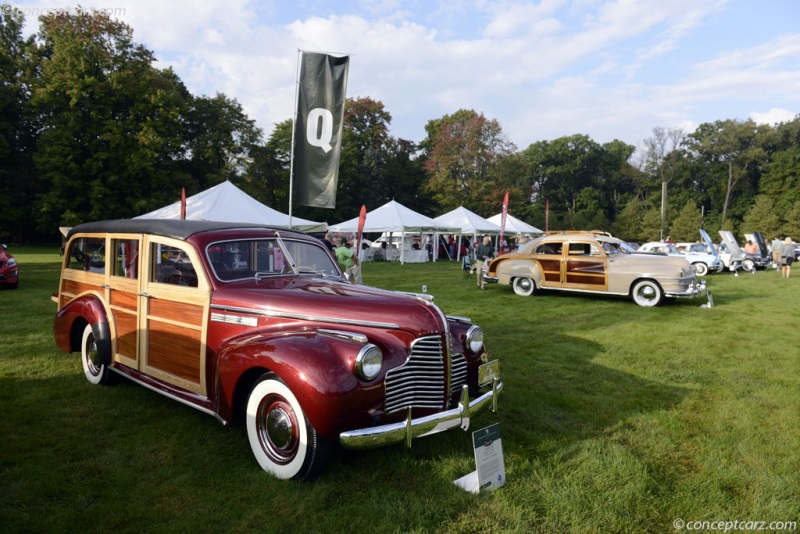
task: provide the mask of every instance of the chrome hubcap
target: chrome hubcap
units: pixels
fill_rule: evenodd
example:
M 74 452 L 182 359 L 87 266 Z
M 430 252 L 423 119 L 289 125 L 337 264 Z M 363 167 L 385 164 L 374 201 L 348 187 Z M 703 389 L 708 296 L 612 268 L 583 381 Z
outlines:
M 293 426 L 291 418 L 287 412 L 281 407 L 272 410 L 268 415 L 266 424 L 269 441 L 276 447 L 281 450 L 285 450 L 290 447 L 292 442 L 293 430 Z

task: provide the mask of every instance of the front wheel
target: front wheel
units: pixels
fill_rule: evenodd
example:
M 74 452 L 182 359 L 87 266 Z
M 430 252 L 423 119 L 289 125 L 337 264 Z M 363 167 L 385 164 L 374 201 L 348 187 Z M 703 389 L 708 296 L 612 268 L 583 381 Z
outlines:
M 110 355 L 101 353 L 106 349 L 96 338 L 91 324 L 87 324 L 83 333 L 81 347 L 81 357 L 83 369 L 87 380 L 94 385 L 110 383 L 110 374 L 111 372 L 107 363 L 100 363 L 110 361 Z
M 515 293 L 520 296 L 528 296 L 532 295 L 535 290 L 535 283 L 532 279 L 524 277 L 518 277 L 514 279 L 512 286 Z
M 693 266 L 695 270 L 697 276 L 704 276 L 709 272 L 709 268 L 708 267 L 705 263 L 701 262 L 698 262 L 693 264 Z
M 650 280 L 641 280 L 634 285 L 631 293 L 634 301 L 637 304 L 644 307 L 651 307 L 659 305 L 663 299 L 663 292 L 659 285 L 655 282 Z
M 747 258 L 742 261 L 742 267 L 744 271 L 750 272 L 754 271 L 756 269 L 755 264 L 755 263 L 751 258 Z
M 274 374 L 266 373 L 252 390 L 248 399 L 246 413 L 246 428 L 252 451 L 261 468 L 280 479 L 308 480 L 319 474 L 327 461 L 328 444 L 307 420 L 297 399 L 290 389 Z

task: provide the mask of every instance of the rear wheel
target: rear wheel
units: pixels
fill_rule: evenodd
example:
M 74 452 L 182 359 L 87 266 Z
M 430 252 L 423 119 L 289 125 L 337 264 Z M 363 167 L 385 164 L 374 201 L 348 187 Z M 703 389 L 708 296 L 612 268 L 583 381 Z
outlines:
M 747 258 L 742 261 L 742 267 L 744 271 L 750 272 L 754 271 L 756 267 L 755 268 L 755 263 L 751 258 Z
M 518 277 L 513 280 L 512 286 L 515 293 L 520 296 L 529 296 L 533 294 L 535 290 L 535 282 L 531 278 L 523 277 Z
M 641 280 L 634 285 L 631 293 L 634 301 L 637 304 L 644 307 L 651 307 L 659 305 L 663 299 L 663 291 L 657 283 L 651 280 Z
M 248 438 L 254 455 L 262 469 L 281 479 L 307 480 L 312 478 L 321 472 L 328 458 L 328 444 L 307 420 L 297 399 L 290 389 L 275 374 L 267 373 L 257 383 L 251 392 L 247 403 L 246 424 Z
M 111 372 L 107 363 L 100 363 L 110 361 L 110 355 L 102 354 L 103 346 L 96 338 L 91 324 L 87 324 L 83 333 L 81 347 L 81 357 L 83 369 L 86 377 L 89 382 L 96 385 L 101 384 L 108 384 L 110 381 L 110 374 Z

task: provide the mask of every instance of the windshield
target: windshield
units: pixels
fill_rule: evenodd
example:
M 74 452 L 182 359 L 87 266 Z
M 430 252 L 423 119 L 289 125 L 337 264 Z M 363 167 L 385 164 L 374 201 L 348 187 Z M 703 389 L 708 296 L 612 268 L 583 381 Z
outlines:
M 257 279 L 273 276 L 289 274 L 312 274 L 322 276 L 341 276 L 339 268 L 325 249 L 320 245 L 304 241 L 284 240 L 272 238 L 224 241 L 207 246 L 206 253 L 215 275 L 221 281 L 243 280 L 252 278 Z

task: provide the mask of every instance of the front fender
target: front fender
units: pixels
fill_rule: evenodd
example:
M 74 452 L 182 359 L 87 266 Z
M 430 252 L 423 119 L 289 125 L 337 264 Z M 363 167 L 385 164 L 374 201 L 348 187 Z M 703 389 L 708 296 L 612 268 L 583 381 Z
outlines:
M 383 395 L 382 382 L 383 372 L 371 382 L 364 382 L 355 375 L 355 358 L 363 344 L 355 341 L 327 336 L 314 331 L 275 334 L 265 333 L 246 336 L 226 343 L 218 352 L 218 373 L 220 388 L 220 410 L 233 412 L 237 405 L 234 401 L 238 388 L 250 388 L 252 384 L 247 378 L 254 378 L 253 373 L 272 372 L 281 378 L 297 398 L 308 420 L 321 435 L 331 437 L 337 435 L 337 424 L 356 410 L 367 410 L 366 406 L 382 403 Z M 249 390 L 238 394 L 249 394 Z
M 83 329 L 82 322 L 75 328 L 78 321 L 83 321 L 88 324 L 102 324 L 105 331 L 109 331 L 108 312 L 102 299 L 97 293 L 91 292 L 80 295 L 65 305 L 62 309 L 58 311 L 54 320 L 53 332 L 56 345 L 64 352 L 76 352 L 80 350 L 80 336 Z

